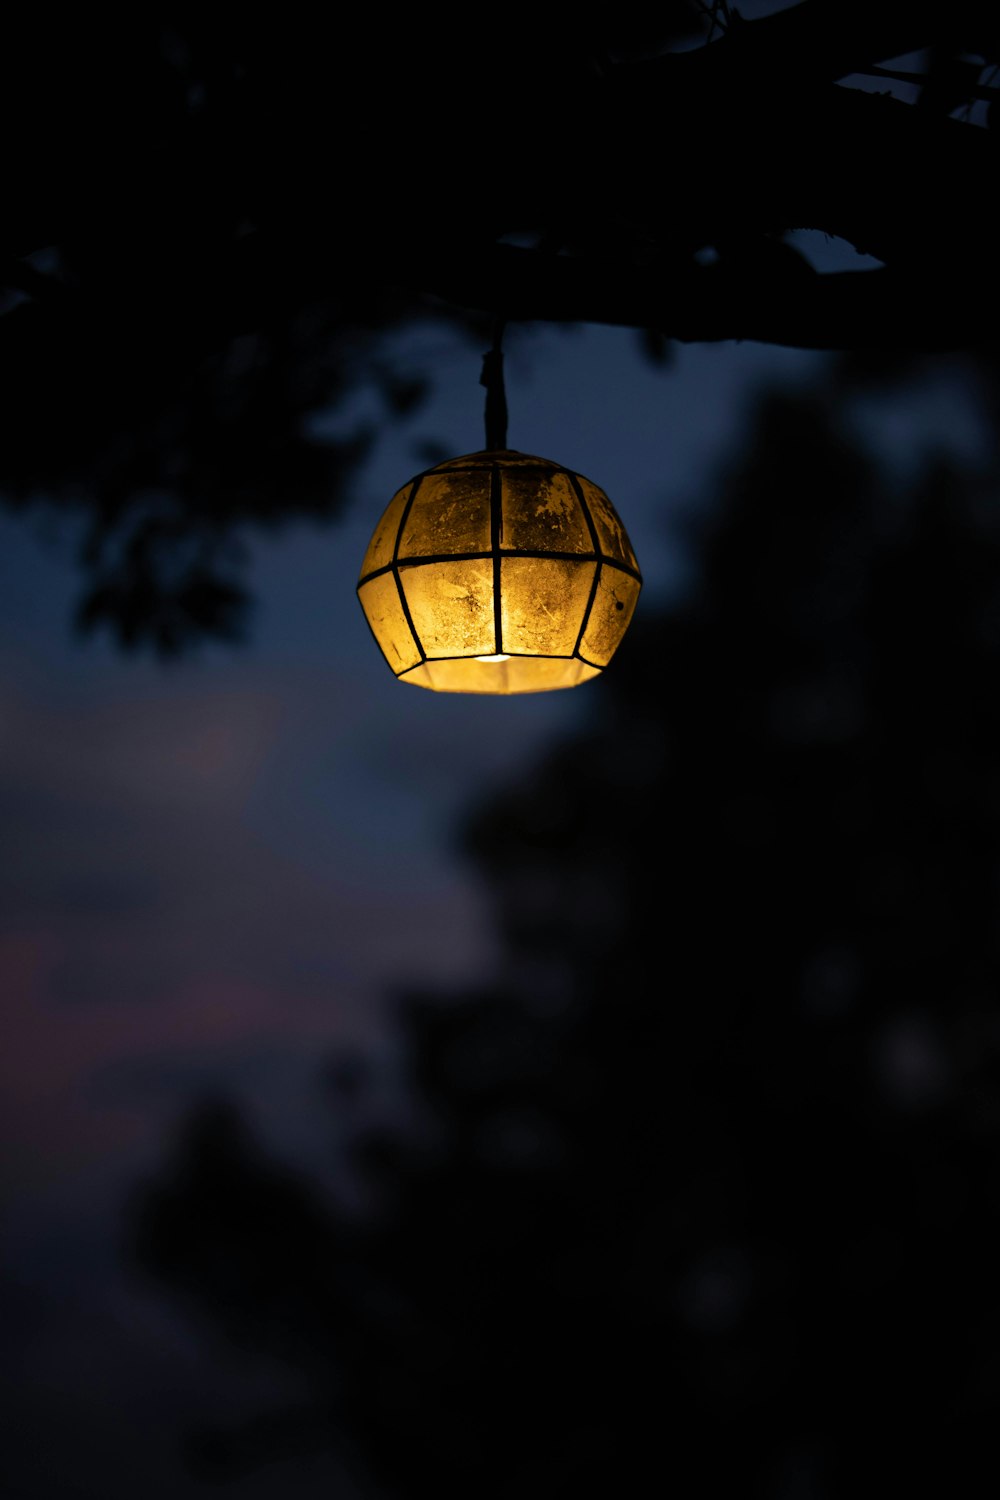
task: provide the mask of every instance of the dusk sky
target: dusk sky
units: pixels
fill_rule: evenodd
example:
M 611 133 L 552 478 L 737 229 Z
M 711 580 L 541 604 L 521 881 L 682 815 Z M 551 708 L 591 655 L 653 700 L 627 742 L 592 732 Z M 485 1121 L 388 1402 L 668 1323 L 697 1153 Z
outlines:
M 189 1331 L 129 1268 L 123 1215 L 131 1187 L 161 1159 L 173 1128 L 195 1100 L 235 1099 L 275 1153 L 329 1181 L 337 1145 L 322 1083 L 324 1063 L 341 1047 L 364 1054 L 392 1097 L 392 991 L 410 983 L 452 987 L 490 973 L 498 959 L 483 886 L 451 849 L 462 810 L 527 768 L 541 748 L 602 709 L 602 680 L 565 692 L 496 699 L 435 694 L 395 683 L 371 640 L 353 589 L 368 536 L 393 491 L 422 465 L 417 445 L 433 438 L 458 455 L 482 446 L 478 350 L 433 330 L 405 336 L 400 354 L 432 369 L 434 398 L 378 444 L 341 523 L 244 536 L 256 609 L 245 647 L 212 646 L 169 666 L 71 631 L 78 582 L 72 525 L 42 508 L 2 518 L 0 798 L 3 815 L 0 1096 L 4 1141 L 3 1322 L 9 1360 L 6 1446 L 17 1497 L 200 1494 L 180 1465 L 176 1441 L 186 1422 L 248 1411 L 277 1378 Z M 608 490 L 628 529 L 646 579 L 638 613 L 671 600 L 692 583 L 681 518 L 711 493 L 711 474 L 739 444 L 748 398 L 763 379 L 808 384 L 828 357 L 740 344 L 677 350 L 668 369 L 653 369 L 628 331 L 513 329 L 508 338 L 509 445 L 572 466 Z M 964 437 L 962 402 L 942 386 L 920 411 L 882 412 L 879 429 L 903 455 L 918 431 Z M 280 1465 L 233 1485 L 241 1500 L 284 1493 Z M 337 1460 L 325 1455 L 300 1472 L 296 1494 L 322 1493 Z M 363 395 L 353 411 L 329 416 L 338 429 L 367 414 Z
M 415 445 L 437 438 L 457 455 L 482 446 L 482 397 L 477 350 L 434 330 L 405 342 L 434 372 L 434 398 L 378 445 L 342 523 L 246 537 L 256 610 L 245 647 L 210 647 L 169 666 L 71 631 L 78 584 L 72 525 L 44 509 L 3 517 L 0 777 L 4 824 L 0 1101 L 4 1122 L 6 1328 L 24 1347 L 7 1410 L 18 1414 L 7 1440 L 18 1475 L 40 1461 L 56 1493 L 98 1495 L 125 1400 L 151 1431 L 135 1487 L 147 1495 L 180 1494 L 173 1442 L 193 1386 L 215 1384 L 152 1296 L 130 1284 L 119 1241 L 124 1193 L 161 1154 L 168 1132 L 195 1098 L 236 1098 L 278 1153 L 326 1172 L 334 1145 L 320 1080 L 323 1062 L 342 1045 L 360 1050 L 391 1078 L 393 1038 L 385 1001 L 401 983 L 456 984 L 489 971 L 496 958 L 484 890 L 450 847 L 463 808 L 528 766 L 541 747 L 600 710 L 601 680 L 572 691 L 495 699 L 431 693 L 395 683 L 371 640 L 354 592 L 364 546 L 389 496 L 422 465 Z M 685 587 L 687 559 L 676 522 L 738 437 L 746 397 L 761 376 L 809 380 L 820 356 L 748 346 L 680 350 L 664 372 L 648 365 L 629 331 L 512 329 L 508 339 L 509 444 L 575 467 L 608 490 L 628 528 L 645 577 L 640 613 Z M 36 1425 L 54 1391 L 66 1422 Z M 73 1451 L 85 1428 L 94 1452 L 84 1461 Z M 172 1393 L 161 1409 L 148 1395 L 162 1386 Z

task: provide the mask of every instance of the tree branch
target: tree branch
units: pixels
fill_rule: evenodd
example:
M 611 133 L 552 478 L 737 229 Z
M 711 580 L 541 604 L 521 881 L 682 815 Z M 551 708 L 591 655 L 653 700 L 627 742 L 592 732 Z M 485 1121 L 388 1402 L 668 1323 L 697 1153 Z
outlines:
M 743 78 L 718 97 L 699 94 L 697 80 L 678 65 L 670 81 L 640 73 L 629 87 L 619 78 L 614 103 L 605 120 L 605 146 L 590 175 L 594 191 L 631 206 L 655 234 L 680 225 L 691 243 L 711 243 L 716 232 L 818 228 L 842 238 L 885 261 L 953 255 L 956 244 L 974 248 L 994 241 L 991 185 L 1000 169 L 998 133 L 912 107 L 891 97 L 831 84 L 803 88 L 787 83 L 778 93 L 760 89 L 753 79 Z M 662 192 L 650 194 L 650 151 L 636 144 L 659 142 Z
M 670 55 L 635 66 L 666 79 L 680 62 L 699 71 L 705 83 L 728 89 L 735 77 L 754 77 L 760 85 L 782 76 L 813 81 L 832 81 L 865 71 L 873 64 L 946 42 L 973 49 L 984 34 L 996 33 L 997 23 L 993 0 L 953 0 L 944 22 L 939 7 L 913 5 L 912 0 L 804 0 L 799 4 L 760 19 L 735 21 L 716 42 L 691 52 Z
M 449 264 L 445 255 L 422 267 L 422 288 L 456 305 L 488 311 L 502 305 L 510 319 L 599 323 L 656 330 L 679 342 L 752 341 L 795 347 L 832 350 L 885 347 L 931 351 L 984 343 L 1000 336 L 1000 311 L 976 280 L 954 278 L 945 297 L 937 296 L 925 277 L 887 269 L 825 275 L 755 276 L 720 265 L 677 270 L 563 256 L 547 256 L 505 244 L 478 255 L 463 252 Z

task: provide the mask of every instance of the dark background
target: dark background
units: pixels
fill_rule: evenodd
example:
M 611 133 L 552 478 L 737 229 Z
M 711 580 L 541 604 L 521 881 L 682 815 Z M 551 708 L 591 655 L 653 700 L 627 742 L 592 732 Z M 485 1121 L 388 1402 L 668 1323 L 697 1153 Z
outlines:
M 88 212 L 23 270 L 106 288 L 105 318 L 73 332 L 31 285 L 9 291 L 0 604 L 0 728 L 3 1185 L 3 1485 L 16 1497 L 553 1496 L 586 1489 L 819 1500 L 862 1493 L 995 1494 L 1000 1014 L 997 1010 L 1000 592 L 998 363 L 989 343 L 937 354 L 811 352 L 730 341 L 669 347 L 626 329 L 513 323 L 507 337 L 511 445 L 571 465 L 608 489 L 629 531 L 647 580 L 633 625 L 608 673 L 577 691 L 495 701 L 430 694 L 395 684 L 371 641 L 353 591 L 366 541 L 392 491 L 425 463 L 480 446 L 486 318 L 410 296 L 286 313 L 194 361 L 171 302 L 150 327 L 140 234 L 123 243 L 111 193 L 50 188 L 49 201 Z M 155 202 L 149 265 L 201 264 L 159 195 L 137 192 L 122 220 Z M 804 232 L 789 242 L 820 269 L 865 264 L 850 246 Z M 116 34 L 107 69 L 119 85 L 128 39 Z M 426 162 L 414 199 L 437 186 Z

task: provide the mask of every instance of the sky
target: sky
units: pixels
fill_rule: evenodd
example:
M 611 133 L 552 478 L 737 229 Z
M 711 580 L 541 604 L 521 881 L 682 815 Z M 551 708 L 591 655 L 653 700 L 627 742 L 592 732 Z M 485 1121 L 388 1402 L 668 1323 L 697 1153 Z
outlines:
M 481 446 L 482 402 L 477 353 L 432 331 L 407 337 L 417 353 L 435 357 L 436 396 L 373 454 L 342 521 L 247 539 L 256 609 L 245 646 L 210 646 L 178 664 L 121 654 L 109 639 L 74 635 L 71 614 L 79 588 L 71 527 L 51 513 L 3 517 L 0 770 L 10 852 L 3 879 L 9 994 L 32 992 L 5 1051 L 5 1107 L 15 1111 L 11 1176 L 22 1182 L 61 1178 L 69 1161 L 93 1161 L 110 1137 L 143 1136 L 160 1110 L 169 1118 L 172 1078 L 185 1096 L 194 1080 L 236 1086 L 260 1046 L 274 1059 L 272 1027 L 308 1061 L 328 1042 L 373 1042 L 384 995 L 399 980 L 458 985 L 489 967 L 492 937 L 481 893 L 451 851 L 461 810 L 529 765 L 544 743 L 572 732 L 602 693 L 600 681 L 575 690 L 502 699 L 434 694 L 395 682 L 373 643 L 354 592 L 361 558 L 381 508 L 420 464 L 414 449 L 433 436 L 458 454 Z M 510 445 L 572 465 L 609 491 L 627 525 L 645 577 L 640 610 L 674 597 L 689 583 L 681 542 L 670 527 L 738 433 L 743 399 L 761 371 L 795 376 L 817 366 L 816 355 L 733 346 L 680 351 L 675 369 L 659 372 L 640 359 L 633 335 L 616 329 L 529 331 L 508 341 Z M 89 1067 L 100 1068 L 102 1103 L 77 1089 Z M 139 1062 L 147 1073 L 138 1110 L 125 1075 Z M 246 1085 L 259 1110 L 259 1077 Z
M 79 588 L 72 526 L 52 512 L 0 513 L 0 900 L 1 1326 L 5 1326 L 8 1493 L 18 1497 L 201 1494 L 179 1463 L 177 1436 L 195 1418 L 236 1416 L 273 1394 L 277 1377 L 202 1339 L 128 1265 L 127 1209 L 133 1189 L 163 1160 L 178 1122 L 200 1098 L 234 1099 L 275 1154 L 331 1182 L 338 1144 L 322 1081 L 325 1062 L 343 1048 L 366 1056 L 390 1097 L 394 1067 L 392 997 L 403 986 L 455 989 L 488 977 L 498 959 L 484 887 L 454 851 L 462 811 L 524 772 L 544 748 L 602 710 L 602 679 L 571 691 L 506 698 L 435 694 L 395 682 L 372 641 L 354 592 L 362 556 L 381 509 L 422 463 L 418 445 L 436 439 L 457 456 L 483 446 L 479 351 L 431 327 L 409 331 L 393 352 L 431 366 L 434 395 L 376 447 L 339 522 L 245 537 L 256 609 L 246 645 L 213 647 L 169 665 L 72 633 L 72 610 Z M 645 579 L 638 614 L 680 597 L 695 581 L 681 523 L 692 503 L 710 503 L 712 475 L 739 448 L 750 399 L 763 380 L 806 384 L 825 370 L 827 356 L 740 343 L 677 349 L 665 369 L 652 368 L 627 330 L 512 327 L 506 340 L 510 446 L 572 466 L 608 491 L 631 536 Z M 882 413 L 882 433 L 904 454 L 929 412 Z M 339 1460 L 323 1455 L 297 1473 L 295 1494 L 327 1493 Z M 235 1485 L 237 1500 L 285 1494 L 280 1466 Z M 938 392 L 929 414 L 954 435 L 963 418 Z M 354 409 L 322 418 L 332 429 L 366 411 L 362 392 Z

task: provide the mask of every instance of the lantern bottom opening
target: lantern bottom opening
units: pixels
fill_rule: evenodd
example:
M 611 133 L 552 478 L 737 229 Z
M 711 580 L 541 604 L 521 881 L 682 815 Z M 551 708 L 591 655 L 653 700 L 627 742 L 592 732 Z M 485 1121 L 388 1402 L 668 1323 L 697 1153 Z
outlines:
M 599 675 L 601 669 L 574 657 L 534 657 L 510 655 L 498 658 L 467 657 L 424 661 L 400 676 L 398 680 L 435 691 L 507 695 L 574 687 Z

